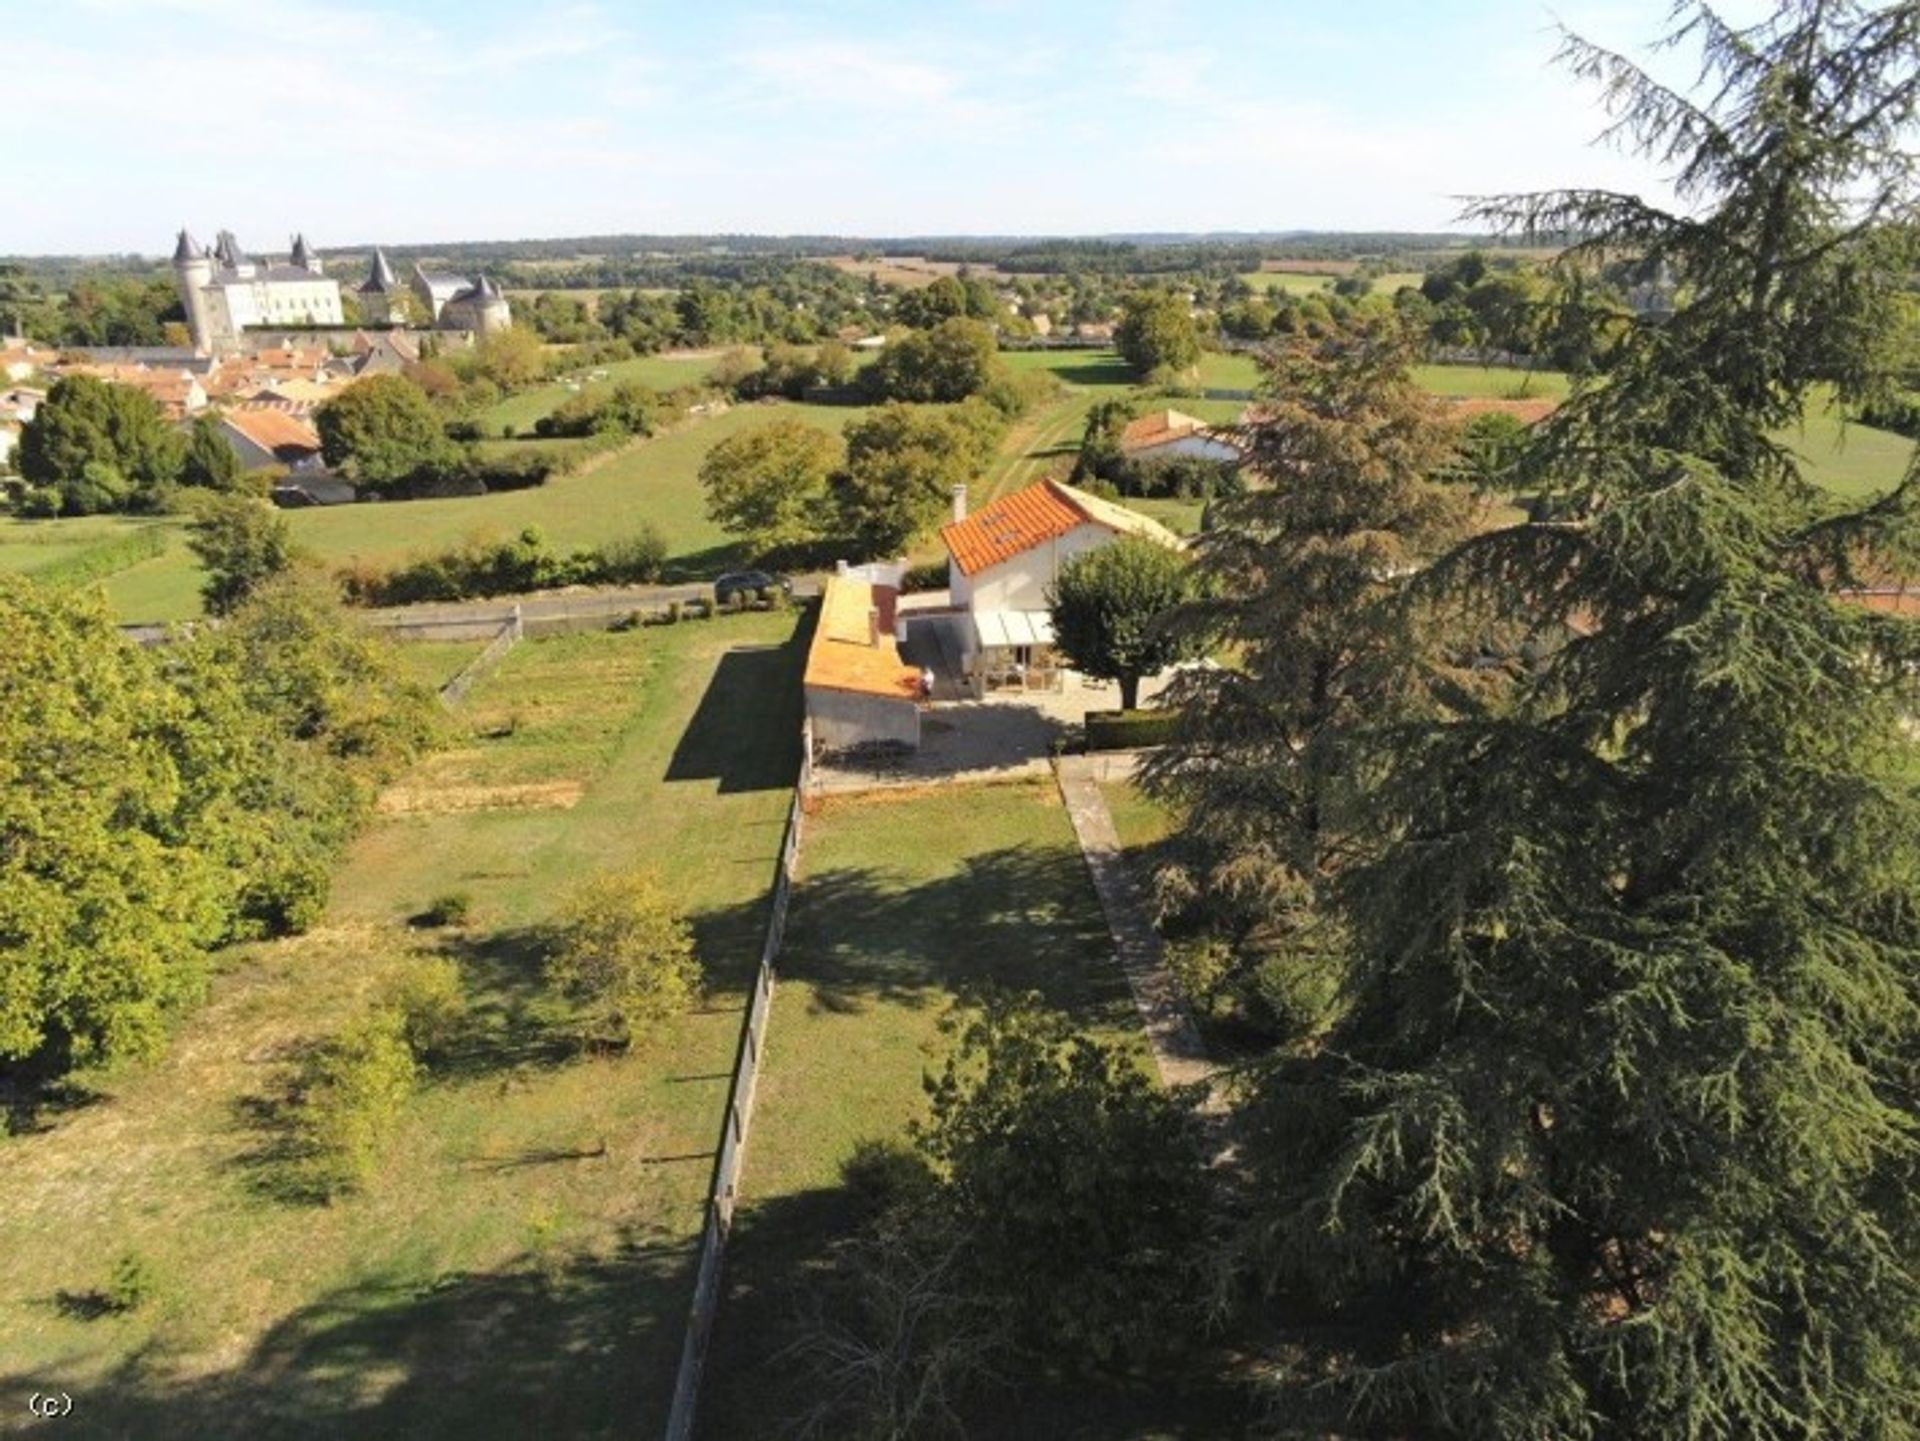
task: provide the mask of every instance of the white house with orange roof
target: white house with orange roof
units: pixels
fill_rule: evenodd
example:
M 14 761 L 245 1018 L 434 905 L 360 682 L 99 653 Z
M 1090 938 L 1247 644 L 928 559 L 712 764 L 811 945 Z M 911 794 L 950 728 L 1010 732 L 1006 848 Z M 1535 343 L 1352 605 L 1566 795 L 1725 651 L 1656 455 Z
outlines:
M 1059 682 L 1048 595 L 1068 560 L 1125 535 L 1139 536 L 1179 550 L 1185 542 L 1156 520 L 1063 482 L 1048 479 L 996 500 L 969 515 L 965 487 L 955 489 L 954 517 L 940 532 L 949 554 L 949 589 L 952 605 L 963 608 L 969 621 L 970 643 L 962 658 L 964 670 L 980 688 L 1055 686 Z
M 1119 449 L 1128 459 L 1146 463 L 1179 458 L 1194 458 L 1217 462 L 1232 463 L 1242 458 L 1241 447 L 1207 422 L 1173 408 L 1148 413 L 1133 420 L 1123 428 L 1118 438 Z

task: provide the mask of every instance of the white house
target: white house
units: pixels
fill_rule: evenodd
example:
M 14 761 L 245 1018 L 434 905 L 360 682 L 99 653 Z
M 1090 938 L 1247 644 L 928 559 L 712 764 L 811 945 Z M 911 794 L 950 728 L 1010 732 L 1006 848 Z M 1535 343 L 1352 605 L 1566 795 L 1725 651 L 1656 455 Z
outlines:
M 1123 535 L 1136 535 L 1179 550 L 1182 539 L 1155 520 L 1062 482 L 1047 480 L 996 500 L 972 515 L 967 512 L 965 487 L 956 487 L 953 519 L 940 532 L 949 553 L 950 601 L 967 612 L 972 641 L 963 658 L 966 672 L 983 688 L 1058 684 L 1048 593 L 1068 560 Z
M 1139 417 L 1124 427 L 1119 438 L 1119 449 L 1128 459 L 1147 463 L 1184 457 L 1231 463 L 1241 459 L 1241 447 L 1204 421 L 1176 410 L 1168 409 Z

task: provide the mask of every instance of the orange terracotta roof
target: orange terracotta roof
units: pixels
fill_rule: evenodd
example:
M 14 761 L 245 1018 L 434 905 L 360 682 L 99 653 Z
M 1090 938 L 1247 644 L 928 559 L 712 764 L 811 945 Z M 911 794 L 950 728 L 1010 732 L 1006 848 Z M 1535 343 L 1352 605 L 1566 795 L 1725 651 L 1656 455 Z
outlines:
M 262 408 L 246 408 L 232 411 L 222 416 L 222 422 L 263 449 L 285 458 L 283 452 L 296 451 L 310 454 L 318 453 L 321 447 L 317 432 L 306 422 L 282 410 Z
M 1176 535 L 1150 518 L 1057 481 L 1046 480 L 993 501 L 967 518 L 942 526 L 941 537 L 962 573 L 970 577 L 1062 536 L 1083 524 L 1096 524 L 1119 533 L 1139 535 L 1179 549 L 1182 543 Z
M 1123 428 L 1119 438 L 1120 449 L 1127 451 L 1159 445 L 1208 431 L 1207 423 L 1197 418 L 1175 410 L 1167 409 L 1139 417 Z
M 897 593 L 894 589 L 836 575 L 828 578 L 822 593 L 821 611 L 805 670 L 804 685 L 911 702 L 919 697 L 920 672 L 902 661 L 893 637 Z M 879 610 L 877 641 L 870 611 Z

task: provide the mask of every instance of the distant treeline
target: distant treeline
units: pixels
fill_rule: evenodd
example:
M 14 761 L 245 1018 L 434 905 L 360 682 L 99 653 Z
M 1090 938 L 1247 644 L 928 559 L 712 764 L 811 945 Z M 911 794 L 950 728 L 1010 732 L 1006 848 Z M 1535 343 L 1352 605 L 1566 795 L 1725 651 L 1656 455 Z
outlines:
M 645 285 L 648 278 L 691 274 L 730 279 L 746 260 L 830 255 L 899 256 L 1040 272 L 1080 269 L 1151 274 L 1190 270 L 1213 271 L 1230 265 L 1249 270 L 1265 259 L 1333 260 L 1385 255 L 1427 255 L 1470 247 L 1492 249 L 1507 244 L 1496 237 L 1439 232 L 1324 232 L 1298 231 L 1206 234 L 1152 233 L 1083 237 L 987 236 L 866 237 L 839 235 L 602 235 L 536 239 L 382 244 L 389 258 L 397 262 L 429 261 L 454 269 L 499 271 L 517 263 L 603 261 L 622 267 L 616 284 Z M 0 265 L 11 264 L 47 290 L 63 290 L 78 280 L 149 276 L 167 269 L 164 255 L 96 255 L 0 256 Z M 323 255 L 356 262 L 370 256 L 374 242 L 361 241 L 320 246 Z M 1536 238 L 1529 244 L 1553 244 L 1552 237 Z

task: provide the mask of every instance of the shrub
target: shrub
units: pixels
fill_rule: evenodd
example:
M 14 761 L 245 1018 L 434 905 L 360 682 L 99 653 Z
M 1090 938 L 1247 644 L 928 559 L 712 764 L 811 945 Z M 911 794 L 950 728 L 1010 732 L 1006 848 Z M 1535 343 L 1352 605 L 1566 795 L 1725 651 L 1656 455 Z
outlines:
M 158 1290 L 158 1276 L 151 1264 L 138 1252 L 130 1250 L 121 1254 L 115 1263 L 104 1295 L 107 1306 L 113 1311 L 124 1313 L 138 1309 L 152 1299 Z
M 365 1182 L 417 1079 L 417 1065 L 406 1035 L 406 1018 L 396 1009 L 381 1007 L 348 1028 L 317 1053 L 307 1065 L 301 1086 L 296 1120 L 304 1142 L 306 1180 L 314 1192 L 325 1197 L 352 1189 Z
M 634 534 L 608 543 L 600 550 L 597 580 L 613 584 L 656 583 L 663 572 L 670 548 L 665 535 L 654 522 L 646 521 Z
M 1236 958 L 1230 943 L 1217 936 L 1201 935 L 1170 943 L 1166 949 L 1167 964 L 1176 986 L 1189 1005 L 1202 1014 L 1211 1014 L 1217 1009 L 1236 975 Z
M 1088 711 L 1085 716 L 1086 744 L 1089 751 L 1117 750 L 1143 748 L 1167 744 L 1175 737 L 1180 712 L 1170 709 Z
M 587 1039 L 596 1043 L 625 1045 L 655 1022 L 689 1009 L 698 994 L 702 979 L 690 928 L 656 878 L 644 869 L 602 873 L 582 883 L 568 898 L 546 963 L 549 981 L 584 1007 Z
M 463 926 L 470 919 L 472 908 L 471 897 L 466 891 L 445 892 L 435 897 L 420 914 L 418 923 L 430 927 Z
M 947 587 L 950 581 L 949 563 L 944 560 L 914 564 L 904 572 L 901 589 L 905 593 L 916 593 L 937 590 Z
M 252 868 L 235 906 L 242 921 L 237 934 L 270 937 L 302 934 L 316 924 L 323 913 L 330 893 L 332 865 L 330 849 L 317 845 L 304 851 L 287 845 Z
M 669 602 L 665 615 L 665 623 L 670 624 L 677 624 L 683 619 L 685 608 L 682 601 L 676 599 Z
M 467 1014 L 467 999 L 458 964 L 444 956 L 421 957 L 387 988 L 383 1005 L 398 1014 L 405 1041 L 417 1056 L 429 1057 L 442 1055 L 457 1034 Z

